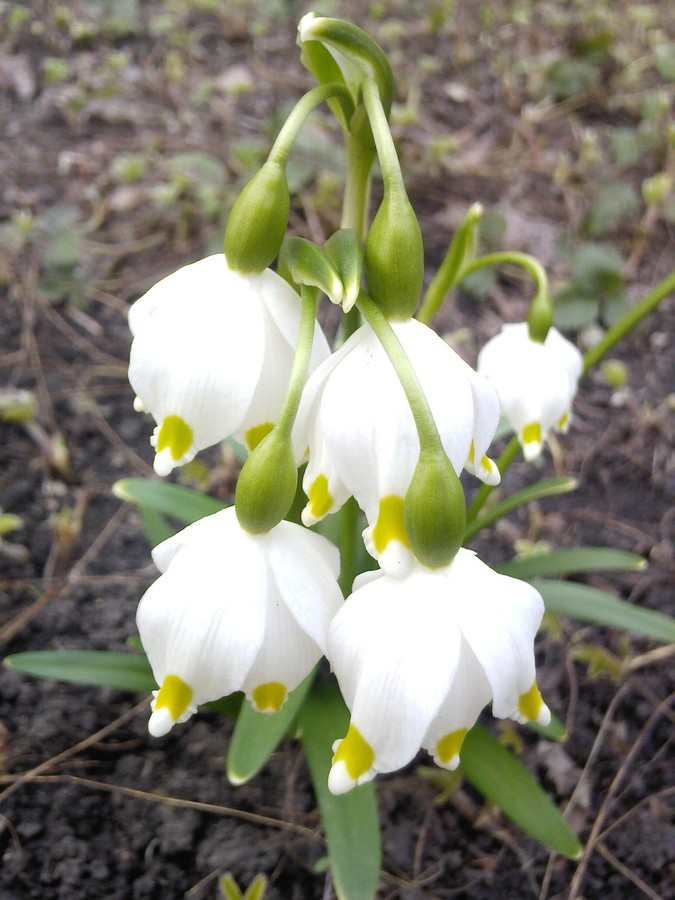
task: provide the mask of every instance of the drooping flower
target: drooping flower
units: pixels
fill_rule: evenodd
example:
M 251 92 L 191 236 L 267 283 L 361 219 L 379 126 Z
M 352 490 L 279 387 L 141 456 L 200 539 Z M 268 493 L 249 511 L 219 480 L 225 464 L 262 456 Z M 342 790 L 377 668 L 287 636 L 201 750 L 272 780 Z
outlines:
M 308 381 L 301 402 L 294 437 L 299 451 L 309 446 L 309 461 L 302 484 L 309 501 L 301 517 L 307 526 L 339 508 L 351 494 L 365 513 L 369 525 L 363 535 L 367 548 L 385 570 L 404 573 L 412 560 L 403 523 L 403 501 L 419 458 L 419 439 L 410 407 L 393 366 L 369 325 L 362 325 L 339 350 L 317 368 Z M 500 416 L 496 392 L 480 377 L 430 328 L 414 320 L 391 324 L 417 373 L 447 454 L 457 475 L 465 466 L 491 485 L 499 482 L 499 472 L 486 453 Z
M 230 270 L 223 254 L 216 254 L 184 267 L 158 282 L 129 309 L 129 322 L 133 337 L 128 377 L 137 395 L 135 408 L 149 411 L 157 422 L 151 441 L 156 451 L 154 467 L 157 474 L 166 475 L 176 466 L 190 461 L 197 452 L 234 434 L 252 449 L 274 424 L 283 404 L 297 339 L 300 315 L 300 299 L 288 284 L 271 270 L 246 275 Z M 317 324 L 310 370 L 329 355 L 327 343 Z
M 440 766 L 455 769 L 464 737 L 491 698 L 493 716 L 547 724 L 551 716 L 536 687 L 533 641 L 544 610 L 540 594 L 525 582 L 495 573 L 469 550 L 461 549 L 448 567 L 431 570 L 416 563 L 405 578 L 394 578 L 380 571 L 358 576 L 352 593 L 334 619 L 329 630 L 327 654 L 352 717 L 347 736 L 335 744 L 329 787 L 335 793 L 342 793 L 380 773 L 393 771 L 409 763 L 421 747 L 429 751 Z
M 289 694 L 309 673 L 324 652 L 328 625 L 343 600 L 337 581 L 339 552 L 327 539 L 285 520 L 266 534 L 252 535 L 240 527 L 233 507 L 199 520 L 153 549 L 153 558 L 162 575 L 149 587 L 140 602 L 136 618 L 140 636 L 160 690 L 156 692 L 148 728 L 155 737 L 166 734 L 176 722 L 183 722 L 195 712 L 198 705 L 242 689 L 258 711 L 277 712 Z
M 540 454 L 545 440 L 552 428 L 565 433 L 569 426 L 572 402 L 576 392 L 583 365 L 582 357 L 578 349 L 554 328 L 550 328 L 544 344 L 530 339 L 527 323 L 505 324 L 500 333 L 487 342 L 478 357 L 478 372 L 490 381 L 497 389 L 504 414 L 517 435 L 525 457 L 530 462 Z

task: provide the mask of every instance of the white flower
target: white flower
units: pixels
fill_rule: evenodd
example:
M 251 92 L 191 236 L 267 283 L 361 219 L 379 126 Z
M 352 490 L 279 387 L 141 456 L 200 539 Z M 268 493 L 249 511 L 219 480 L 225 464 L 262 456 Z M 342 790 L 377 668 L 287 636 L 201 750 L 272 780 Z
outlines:
M 156 450 L 154 465 L 156 473 L 166 475 L 175 467 L 191 460 L 198 451 L 234 434 L 252 449 L 274 424 L 281 410 L 291 369 L 300 320 L 300 299 L 287 283 L 272 271 L 245 275 L 229 270 L 224 256 L 219 253 L 182 268 L 158 282 L 129 309 L 129 322 L 133 337 L 128 377 L 137 395 L 135 408 L 149 411 L 157 423 L 151 441 Z M 325 339 L 317 325 L 310 365 L 311 370 L 330 354 Z
M 368 549 L 384 569 L 404 574 L 413 559 L 403 524 L 403 501 L 419 458 L 419 440 L 410 407 L 393 366 L 371 328 L 365 324 L 310 376 L 303 395 L 293 437 L 299 454 L 309 445 L 309 461 L 302 484 L 309 500 L 301 518 L 309 526 L 340 507 L 351 494 L 365 513 L 369 526 L 363 534 Z M 439 431 L 445 451 L 458 475 L 464 466 L 492 485 L 499 482 L 499 473 L 494 463 L 485 455 L 500 416 L 497 393 L 463 361 L 434 331 L 414 320 L 391 324 L 415 369 Z
M 570 421 L 572 404 L 583 365 L 583 359 L 577 348 L 552 327 L 549 331 L 544 344 L 530 339 L 527 323 L 505 324 L 500 333 L 487 342 L 478 357 L 478 372 L 487 378 L 497 389 L 504 414 L 517 435 L 523 449 L 523 454 L 528 461 L 535 459 L 541 452 L 544 440 L 552 428 L 566 432 Z
M 337 583 L 339 556 L 337 550 L 327 539 L 285 520 L 266 534 L 252 535 L 240 527 L 233 507 L 200 520 L 154 548 L 153 558 L 162 575 L 149 587 L 140 602 L 136 618 L 140 636 L 160 690 L 156 693 L 148 730 L 155 736 L 165 735 L 175 723 L 187 720 L 200 704 L 242 690 L 258 711 L 277 712 L 291 691 L 307 676 L 324 652 L 327 629 L 343 598 Z
M 334 619 L 329 630 L 327 654 L 352 717 L 347 737 L 335 744 L 329 787 L 333 793 L 342 793 L 380 773 L 393 771 L 409 763 L 422 746 L 430 752 L 438 764 L 451 770 L 458 765 L 461 742 L 491 698 L 493 715 L 547 724 L 551 716 L 536 687 L 533 642 L 544 609 L 540 594 L 527 583 L 495 573 L 469 550 L 461 549 L 448 567 L 432 570 L 416 564 L 406 578 L 393 578 L 379 571 L 357 577 L 354 591 Z

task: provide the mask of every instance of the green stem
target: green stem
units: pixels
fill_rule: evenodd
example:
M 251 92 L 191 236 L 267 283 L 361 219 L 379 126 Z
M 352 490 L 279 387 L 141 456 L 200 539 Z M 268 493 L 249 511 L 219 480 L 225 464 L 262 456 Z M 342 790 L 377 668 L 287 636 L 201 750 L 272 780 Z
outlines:
M 360 142 L 348 133 L 346 137 L 346 178 L 341 227 L 354 229 L 360 242 L 363 243 L 366 234 L 370 194 L 370 181 L 374 153 L 371 148 L 367 148 Z
M 330 83 L 318 86 L 307 92 L 298 102 L 290 113 L 280 131 L 269 154 L 269 160 L 282 166 L 286 164 L 289 154 L 308 115 L 320 104 L 332 98 L 345 99 L 351 106 L 352 102 L 350 93 L 344 85 L 337 83 Z
M 663 299 L 675 291 L 675 271 L 664 279 L 642 300 L 619 320 L 605 335 L 602 340 L 586 353 L 584 357 L 583 374 L 585 374 L 603 358 L 616 344 L 628 334 L 648 315 L 656 309 Z
M 497 460 L 496 464 L 502 477 L 518 455 L 520 448 L 520 443 L 515 435 Z M 483 484 L 476 494 L 467 512 L 467 522 L 473 521 L 476 517 L 492 492 L 495 486 Z
M 377 84 L 372 78 L 365 78 L 362 87 L 364 104 L 370 123 L 382 174 L 385 193 L 389 190 L 399 190 L 405 193 L 403 178 L 397 153 L 386 115 L 382 103 Z
M 416 318 L 424 324 L 429 324 L 442 305 L 445 298 L 461 279 L 464 259 L 467 255 L 474 256 L 477 239 L 477 230 L 484 210 L 480 203 L 474 203 L 468 212 L 455 234 L 442 263 L 427 290 Z
M 433 415 L 417 375 L 399 339 L 391 325 L 373 301 L 366 294 L 361 294 L 357 302 L 357 306 L 377 337 L 395 369 L 397 375 L 405 393 L 416 425 L 420 443 L 420 452 L 445 453 Z
M 318 292 L 315 288 L 302 285 L 301 290 L 301 312 L 298 339 L 285 401 L 284 407 L 276 424 L 275 429 L 279 436 L 289 440 L 300 402 L 301 397 L 307 378 L 314 337 L 318 296 Z
M 359 507 L 353 497 L 348 499 L 339 512 L 341 518 L 340 525 L 340 569 L 339 584 L 345 598 L 351 591 L 353 582 L 357 574 L 358 554 L 357 548 L 361 545 L 360 538 L 357 532 L 359 511 Z

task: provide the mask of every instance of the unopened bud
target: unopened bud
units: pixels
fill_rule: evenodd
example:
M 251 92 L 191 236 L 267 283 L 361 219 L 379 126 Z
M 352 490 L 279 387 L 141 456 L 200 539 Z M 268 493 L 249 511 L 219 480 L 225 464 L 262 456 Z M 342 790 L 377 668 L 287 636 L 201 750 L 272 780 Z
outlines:
M 388 190 L 373 222 L 366 241 L 365 252 L 366 276 L 368 284 L 368 292 L 386 318 L 392 321 L 405 321 L 413 315 L 419 299 L 423 282 L 424 270 L 423 243 L 418 221 L 404 191 Z
M 404 524 L 413 553 L 422 564 L 432 568 L 448 566 L 461 546 L 464 538 L 466 515 L 464 495 L 459 479 L 445 453 L 433 453 L 421 453 L 418 464 L 405 497 L 404 508 Z
M 274 430 L 261 441 L 249 457 L 243 467 L 238 480 L 235 493 L 235 504 L 237 517 L 242 528 L 253 534 L 266 533 L 278 524 L 286 515 L 291 507 L 297 489 L 297 471 L 290 441 Z
M 284 168 L 281 164 L 268 160 L 247 184 L 235 202 L 228 219 L 225 236 L 225 257 L 230 268 L 241 273 L 260 273 L 269 266 L 278 255 L 286 231 L 290 207 L 290 197 Z

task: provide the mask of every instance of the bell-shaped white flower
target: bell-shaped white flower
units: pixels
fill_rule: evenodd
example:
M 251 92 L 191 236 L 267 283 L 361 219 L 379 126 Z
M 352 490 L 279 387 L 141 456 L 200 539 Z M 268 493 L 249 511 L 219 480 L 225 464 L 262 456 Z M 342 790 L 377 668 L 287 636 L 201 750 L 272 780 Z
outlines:
M 301 517 L 307 526 L 339 508 L 351 494 L 364 511 L 369 525 L 363 535 L 367 548 L 385 570 L 404 574 L 413 559 L 403 524 L 403 501 L 419 459 L 419 440 L 409 403 L 389 358 L 369 325 L 363 325 L 327 360 L 316 369 L 305 387 L 293 436 L 300 456 L 308 445 L 309 460 L 302 484 L 309 501 Z M 500 417 L 497 393 L 433 331 L 415 319 L 392 325 L 417 374 L 437 426 L 445 450 L 457 474 L 466 467 L 490 484 L 499 483 L 498 467 L 485 455 Z
M 190 461 L 197 452 L 234 434 L 252 449 L 276 422 L 284 401 L 299 330 L 300 299 L 290 286 L 272 270 L 246 275 L 230 270 L 223 255 L 219 253 L 182 268 L 158 282 L 129 309 L 129 322 L 133 337 L 128 377 L 137 395 L 135 409 L 150 411 L 157 424 L 151 440 L 156 452 L 154 467 L 157 474 L 166 475 L 176 466 Z M 317 324 L 310 363 L 311 370 L 330 354 L 326 342 Z
M 162 575 L 149 587 L 140 602 L 136 618 L 140 636 L 160 690 L 156 692 L 148 728 L 155 737 L 166 734 L 175 723 L 184 721 L 194 713 L 199 704 L 242 690 L 258 711 L 278 712 L 289 693 L 305 678 L 324 653 L 327 629 L 343 599 L 337 581 L 340 554 L 328 540 L 295 524 L 283 521 L 266 534 L 252 535 L 240 527 L 233 507 L 199 520 L 153 549 L 153 558 Z
M 342 793 L 380 773 L 394 771 L 410 762 L 421 747 L 428 750 L 439 765 L 453 770 L 458 764 L 462 740 L 490 699 L 494 716 L 548 724 L 551 716 L 536 687 L 533 641 L 544 610 L 540 594 L 525 582 L 495 573 L 469 550 L 461 549 L 448 567 L 431 570 L 416 563 L 406 578 L 394 578 L 380 571 L 357 577 L 353 592 L 334 618 L 329 631 L 327 654 L 352 717 L 347 736 L 336 743 L 328 787 L 335 793 Z
M 504 415 L 517 435 L 523 449 L 523 454 L 529 462 L 541 453 L 543 443 L 551 429 L 567 432 L 571 416 L 571 407 L 583 366 L 583 360 L 579 350 L 552 326 L 543 344 L 530 339 L 527 323 L 505 324 L 500 333 L 487 342 L 478 357 L 478 371 L 494 385 L 499 395 Z

